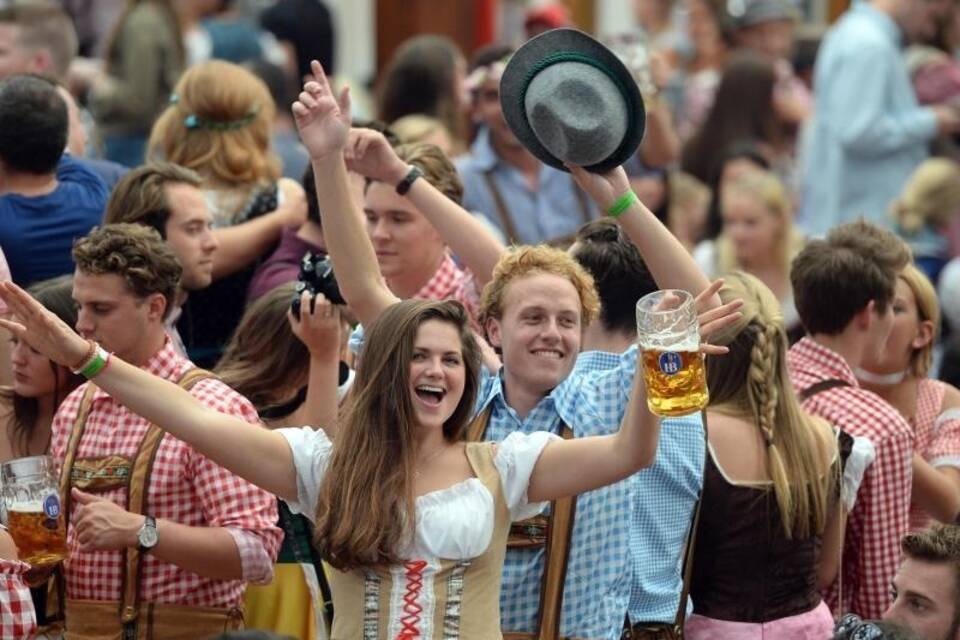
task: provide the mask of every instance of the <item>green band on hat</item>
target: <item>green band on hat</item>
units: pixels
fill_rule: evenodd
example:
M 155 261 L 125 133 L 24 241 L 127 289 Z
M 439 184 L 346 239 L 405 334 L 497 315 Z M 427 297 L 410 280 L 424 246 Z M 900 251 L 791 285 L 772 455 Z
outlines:
M 578 52 L 568 51 L 559 51 L 546 56 L 531 67 L 526 74 L 518 97 L 520 114 L 525 124 L 529 129 L 533 130 L 526 113 L 525 100 L 527 89 L 535 77 L 545 69 L 555 64 L 569 62 L 576 62 L 585 64 L 597 69 L 605 74 L 616 86 L 627 104 L 627 132 L 635 127 L 635 115 L 639 106 L 634 103 L 633 95 L 624 84 L 620 76 L 602 62 L 594 58 Z M 612 156 L 618 153 L 629 143 L 626 136 Z

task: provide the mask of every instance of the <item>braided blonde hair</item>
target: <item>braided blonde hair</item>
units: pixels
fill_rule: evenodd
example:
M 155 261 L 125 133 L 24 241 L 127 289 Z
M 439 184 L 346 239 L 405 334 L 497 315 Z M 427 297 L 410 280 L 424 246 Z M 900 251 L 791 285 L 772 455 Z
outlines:
M 736 323 L 711 335 L 711 342 L 730 347 L 730 354 L 707 360 L 708 382 L 711 398 L 710 410 L 737 416 L 754 422 L 766 444 L 766 464 L 780 512 L 785 536 L 802 539 L 822 532 L 825 525 L 829 500 L 835 481 L 834 475 L 827 472 L 837 452 L 832 430 L 827 423 L 804 412 L 792 388 L 786 366 L 787 338 L 780 307 L 773 293 L 754 276 L 741 272 L 728 275 L 719 295 L 724 303 L 737 299 L 743 300 L 742 316 Z

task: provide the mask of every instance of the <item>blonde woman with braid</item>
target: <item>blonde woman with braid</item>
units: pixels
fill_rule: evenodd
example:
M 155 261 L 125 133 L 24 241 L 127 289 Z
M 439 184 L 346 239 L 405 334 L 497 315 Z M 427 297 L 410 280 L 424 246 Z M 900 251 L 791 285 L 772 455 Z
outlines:
M 697 532 L 691 591 L 695 611 L 686 624 L 685 637 L 691 640 L 768 637 L 819 640 L 830 636 L 834 624 L 831 615 L 818 590 L 831 582 L 837 570 L 845 515 L 839 494 L 840 468 L 855 442 L 843 433 L 840 446 L 831 426 L 803 412 L 791 387 L 786 366 L 787 340 L 781 309 L 773 293 L 754 276 L 738 271 L 728 276 L 720 294 L 723 301 L 743 299 L 742 318 L 717 334 L 717 342 L 730 348 L 729 354 L 706 361 L 711 399 L 707 412 L 709 448 L 705 469 L 701 512 Z M 851 468 L 851 483 L 859 484 Z M 857 445 L 858 454 L 867 450 Z

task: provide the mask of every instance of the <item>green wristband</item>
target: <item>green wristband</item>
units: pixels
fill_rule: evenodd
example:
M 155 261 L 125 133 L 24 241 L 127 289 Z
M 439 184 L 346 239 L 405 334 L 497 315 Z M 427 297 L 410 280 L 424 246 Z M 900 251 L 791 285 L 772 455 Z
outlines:
M 90 379 L 94 377 L 102 371 L 107 366 L 110 354 L 98 345 L 95 354 L 79 373 L 85 378 Z
M 630 190 L 618 199 L 608 208 L 607 213 L 612 217 L 617 217 L 624 213 L 634 202 L 638 202 L 638 199 L 634 191 Z

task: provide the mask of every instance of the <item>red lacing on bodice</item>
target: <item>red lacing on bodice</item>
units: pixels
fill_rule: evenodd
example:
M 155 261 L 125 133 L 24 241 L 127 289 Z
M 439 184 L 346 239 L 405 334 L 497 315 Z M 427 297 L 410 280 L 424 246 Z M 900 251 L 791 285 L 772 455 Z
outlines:
M 423 609 L 418 601 L 423 587 L 423 573 L 428 563 L 422 560 L 405 563 L 406 590 L 403 596 L 404 604 L 402 608 L 405 615 L 400 620 L 402 628 L 398 635 L 396 640 L 414 640 L 421 637 L 419 626 Z

